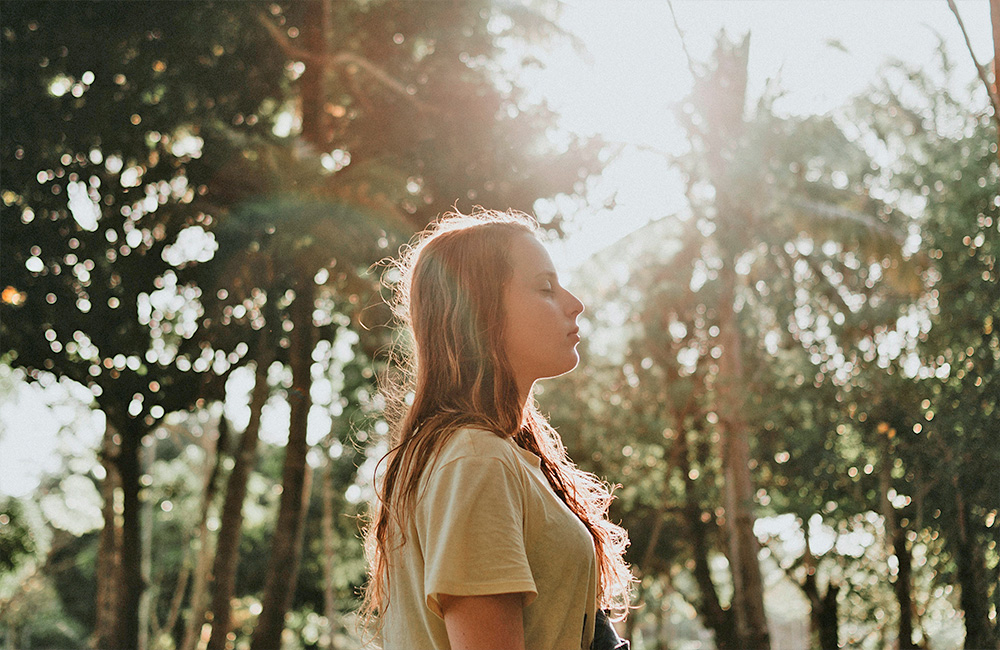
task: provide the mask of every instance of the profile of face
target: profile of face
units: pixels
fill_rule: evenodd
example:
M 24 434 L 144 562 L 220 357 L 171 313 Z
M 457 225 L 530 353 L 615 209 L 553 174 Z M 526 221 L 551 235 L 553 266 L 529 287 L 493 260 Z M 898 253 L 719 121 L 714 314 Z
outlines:
M 519 392 L 526 394 L 535 380 L 562 375 L 574 369 L 580 361 L 576 346 L 580 340 L 576 318 L 584 309 L 583 303 L 559 283 L 551 258 L 542 244 L 530 233 L 518 233 L 510 242 L 509 259 L 513 272 L 504 290 L 503 302 L 505 314 L 504 347 L 515 376 Z

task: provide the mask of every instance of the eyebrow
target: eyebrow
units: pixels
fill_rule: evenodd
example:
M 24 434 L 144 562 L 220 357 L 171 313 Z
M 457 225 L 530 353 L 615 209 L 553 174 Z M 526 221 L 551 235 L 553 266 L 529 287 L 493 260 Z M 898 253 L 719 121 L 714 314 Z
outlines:
M 536 278 L 538 277 L 547 276 L 555 278 L 559 276 L 553 271 L 546 271 L 540 273 L 535 276 Z

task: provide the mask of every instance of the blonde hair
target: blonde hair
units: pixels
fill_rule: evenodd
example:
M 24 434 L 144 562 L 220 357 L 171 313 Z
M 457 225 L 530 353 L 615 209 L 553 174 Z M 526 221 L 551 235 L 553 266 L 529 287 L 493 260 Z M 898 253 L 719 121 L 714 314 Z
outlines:
M 582 521 L 593 537 L 599 567 L 598 604 L 622 618 L 627 611 L 629 592 L 633 578 L 622 556 L 629 542 L 625 530 L 606 519 L 612 497 L 608 484 L 573 465 L 557 432 L 541 414 L 531 395 L 522 413 L 513 371 L 504 351 L 504 289 L 513 272 L 509 257 L 510 240 L 518 234 L 535 234 L 539 226 L 531 216 L 512 211 L 500 212 L 477 209 L 471 215 L 449 212 L 428 226 L 392 265 L 400 272 L 391 306 L 403 334 L 410 337 L 407 348 L 390 359 L 394 372 L 381 378 L 390 428 L 390 451 L 381 459 L 388 462 L 365 531 L 365 549 L 369 572 L 360 614 L 366 631 L 379 628 L 388 603 L 388 552 L 405 541 L 403 524 L 412 508 L 420 474 L 453 433 L 468 425 L 488 430 L 541 457 L 541 468 L 555 492 Z

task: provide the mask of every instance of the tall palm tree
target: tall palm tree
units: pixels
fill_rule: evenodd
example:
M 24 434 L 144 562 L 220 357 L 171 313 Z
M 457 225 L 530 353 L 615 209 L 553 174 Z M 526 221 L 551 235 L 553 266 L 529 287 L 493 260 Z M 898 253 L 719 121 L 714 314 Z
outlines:
M 858 310 L 863 303 L 873 308 L 871 265 L 878 265 L 890 289 L 890 297 L 900 298 L 920 289 L 919 260 L 904 255 L 905 215 L 872 196 L 871 160 L 827 118 L 778 118 L 773 111 L 774 95 L 768 92 L 753 109 L 748 111 L 746 90 L 749 35 L 736 44 L 721 36 L 712 63 L 696 73 L 692 94 L 677 113 L 689 136 L 692 150 L 675 161 L 684 173 L 693 216 L 705 236 L 700 258 L 706 277 L 715 284 L 715 314 L 718 324 L 717 416 L 722 440 L 725 515 L 729 559 L 734 589 L 733 604 L 739 648 L 768 648 L 769 642 L 754 526 L 751 433 L 746 414 L 747 381 L 741 313 L 749 296 L 766 304 L 771 293 L 806 285 L 819 299 L 816 308 L 797 314 L 777 305 L 779 324 L 808 348 L 816 343 L 809 335 L 797 336 L 811 325 L 795 322 L 800 317 L 815 323 L 821 309 L 830 313 L 831 336 L 848 335 L 874 327 L 872 309 Z M 884 300 L 882 311 L 890 314 L 899 303 Z

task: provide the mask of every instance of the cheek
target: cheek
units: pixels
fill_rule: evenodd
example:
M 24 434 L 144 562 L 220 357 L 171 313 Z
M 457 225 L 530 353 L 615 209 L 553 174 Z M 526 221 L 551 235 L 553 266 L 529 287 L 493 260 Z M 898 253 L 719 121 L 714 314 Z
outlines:
M 523 344 L 525 338 L 529 336 L 533 328 L 531 310 L 526 305 L 522 305 L 507 312 L 505 327 L 508 345 L 515 348 Z
M 505 321 L 505 346 L 509 356 L 515 359 L 522 359 L 538 357 L 538 346 L 545 336 L 546 331 L 543 325 L 544 318 L 542 316 L 545 307 L 537 304 L 532 301 L 524 301 L 508 312 Z
M 523 302 L 508 318 L 508 324 L 511 332 L 516 332 L 518 336 L 528 339 L 537 339 L 546 335 L 551 329 L 551 323 L 553 319 L 553 305 L 547 301 L 535 299 Z

